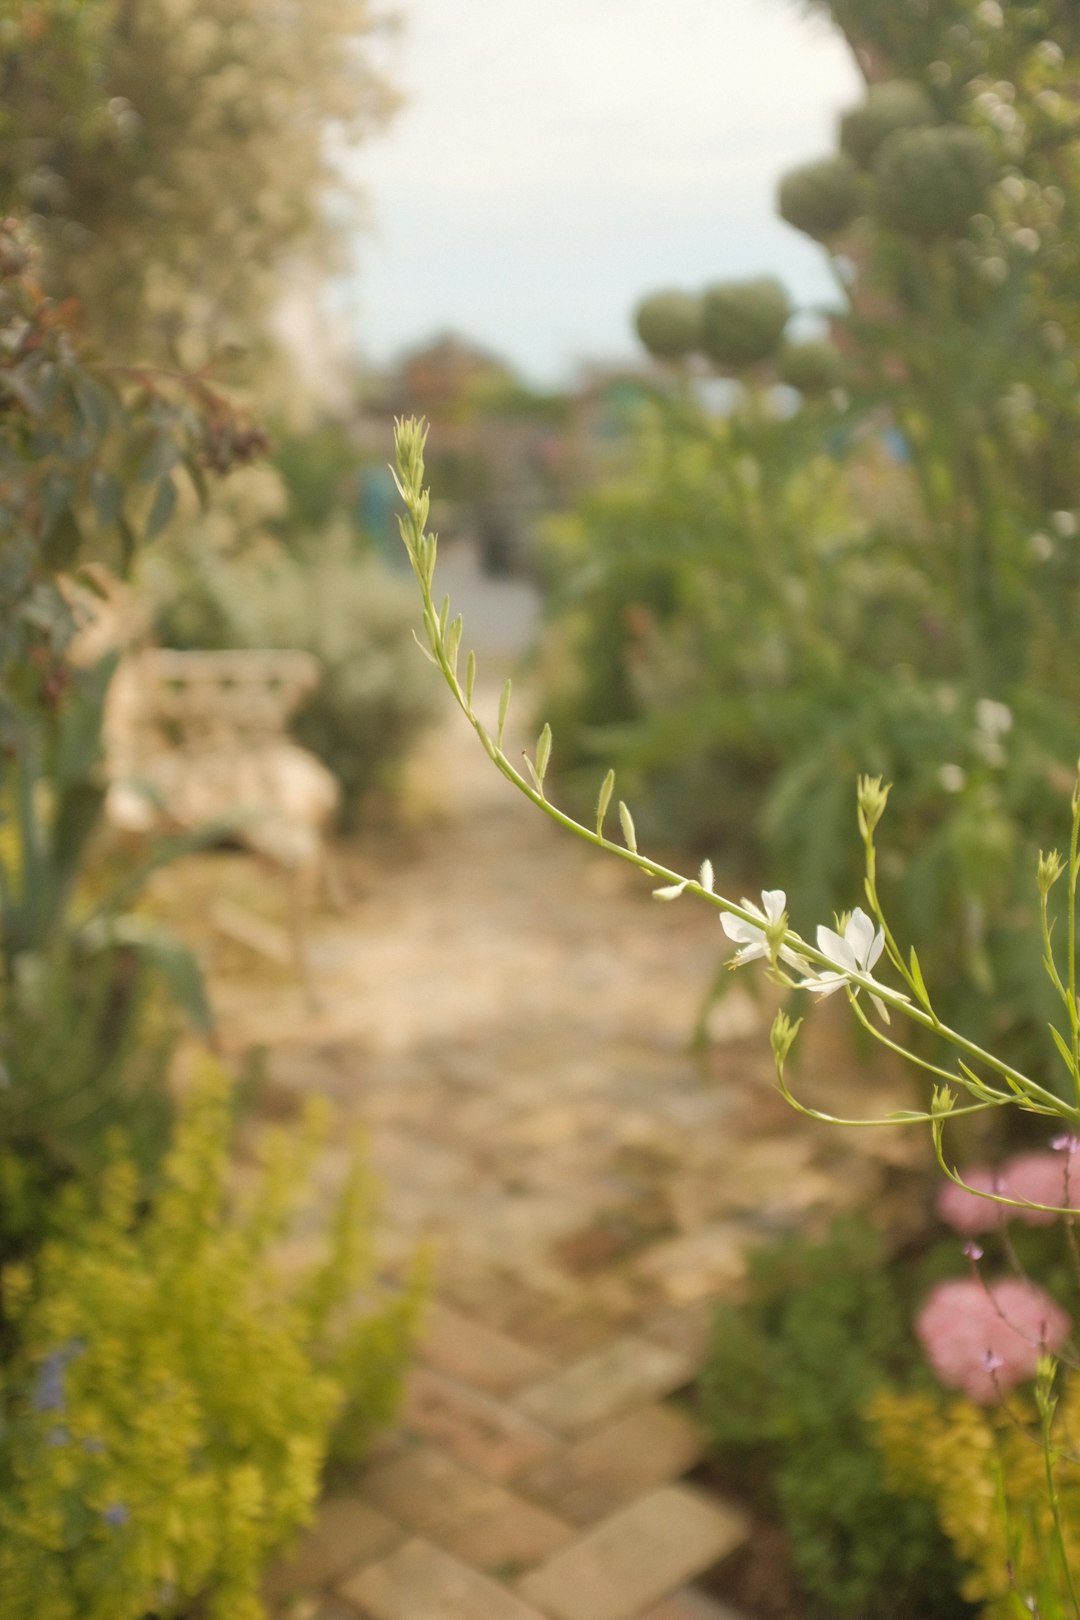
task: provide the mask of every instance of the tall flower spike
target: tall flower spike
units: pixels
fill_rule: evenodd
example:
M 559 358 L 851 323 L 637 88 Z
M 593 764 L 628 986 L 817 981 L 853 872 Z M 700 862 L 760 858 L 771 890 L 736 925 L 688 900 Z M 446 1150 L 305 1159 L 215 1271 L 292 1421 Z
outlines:
M 761 920 L 761 927 L 726 912 L 720 915 L 721 926 L 728 937 L 740 947 L 732 958 L 730 964 L 734 968 L 757 958 L 769 959 L 771 953 L 765 929 L 779 922 L 786 908 L 786 893 L 781 890 L 767 890 L 762 892 L 761 907 L 745 897 L 740 901 L 743 908 Z M 779 947 L 779 958 L 800 971 L 806 971 L 808 963 L 787 945 Z

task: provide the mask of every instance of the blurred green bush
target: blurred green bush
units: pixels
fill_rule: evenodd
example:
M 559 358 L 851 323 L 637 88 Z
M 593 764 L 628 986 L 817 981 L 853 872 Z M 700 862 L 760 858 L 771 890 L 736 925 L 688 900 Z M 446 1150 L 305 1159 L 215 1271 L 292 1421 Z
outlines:
M 895 782 L 884 878 L 900 928 L 927 944 L 947 1018 L 1050 1076 L 1041 1037 L 1051 1002 L 1035 944 L 1034 870 L 1039 848 L 1055 843 L 1072 781 L 1080 687 L 1080 395 L 1080 323 L 1074 280 L 1080 256 L 1080 134 L 1072 91 L 1080 64 L 1080 19 L 1054 3 L 1016 9 L 956 0 L 928 15 L 912 1 L 824 0 L 873 83 L 840 123 L 840 152 L 797 168 L 780 183 L 780 213 L 821 244 L 839 290 L 828 336 L 785 342 L 785 298 L 768 278 L 707 288 L 697 331 L 692 294 L 655 294 L 637 306 L 638 334 L 658 362 L 656 396 L 613 477 L 553 528 L 545 577 L 554 581 L 545 715 L 561 734 L 558 761 L 585 799 L 599 765 L 614 764 L 641 829 L 790 893 L 796 927 L 807 930 L 858 901 L 863 876 L 852 860 L 846 783 L 863 771 Z M 739 383 L 728 415 L 709 414 L 693 380 L 708 360 Z
M 177 1020 L 157 974 L 137 953 L 111 949 L 86 959 L 70 948 L 21 960 L 16 977 L 0 993 L 0 1267 L 33 1253 L 56 1222 L 59 1197 L 69 1184 L 98 1185 L 118 1132 L 122 1131 L 144 1186 L 149 1185 L 166 1147 L 173 1111 L 167 1076 L 177 1037 Z M 10 1328 L 0 1290 L 0 1345 Z
M 973 1611 L 959 1596 L 962 1571 L 928 1504 L 890 1486 L 864 1408 L 884 1386 L 927 1387 L 929 1380 L 909 1320 L 919 1290 L 910 1271 L 887 1264 L 882 1241 L 864 1223 L 842 1222 L 820 1243 L 792 1236 L 752 1251 L 743 1303 L 722 1305 L 715 1318 L 711 1346 L 700 1387 L 701 1410 L 714 1453 L 761 1512 L 781 1523 L 786 1533 L 810 1620 L 954 1620 Z
M 335 1432 L 352 1460 L 394 1409 L 418 1303 L 418 1284 L 386 1303 L 357 1292 L 370 1286 L 370 1191 L 357 1159 L 330 1216 L 326 1252 L 299 1268 L 275 1258 L 294 1224 L 327 1122 L 311 1114 L 302 1131 L 267 1133 L 259 1147 L 258 1168 L 233 1192 L 228 1089 L 221 1071 L 208 1065 L 188 1098 L 150 1210 L 140 1212 L 136 1169 L 124 1153 L 116 1154 L 97 1195 L 71 1192 L 36 1263 L 7 1266 L 2 1283 L 19 1339 L 0 1380 L 0 1588 L 9 1620 L 126 1620 L 199 1614 L 215 1620 L 259 1620 L 265 1612 L 257 1594 L 266 1558 L 311 1514 Z
M 1049 1620 L 1065 1617 L 1074 1605 L 1061 1575 L 1055 1529 L 1046 1489 L 1044 1453 L 1039 1443 L 1037 1414 L 1030 1398 L 1015 1391 L 1007 1404 L 980 1405 L 951 1393 L 878 1391 L 865 1413 L 875 1442 L 881 1450 L 890 1487 L 912 1499 L 931 1503 L 945 1532 L 968 1568 L 963 1587 L 984 1620 L 1010 1620 L 1020 1612 L 1018 1605 Z M 1080 1492 L 1073 1470 L 1059 1469 L 1056 1480 L 1056 1503 L 1064 1542 L 1072 1569 L 1080 1555 Z M 1058 1386 L 1061 1432 L 1074 1433 L 1079 1410 L 1076 1371 L 1065 1369 Z

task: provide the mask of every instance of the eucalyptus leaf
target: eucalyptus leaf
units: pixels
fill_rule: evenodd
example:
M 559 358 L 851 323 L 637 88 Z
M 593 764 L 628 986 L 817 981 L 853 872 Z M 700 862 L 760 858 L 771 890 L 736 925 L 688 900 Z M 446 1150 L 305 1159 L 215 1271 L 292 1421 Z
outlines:
M 155 538 L 166 526 L 172 517 L 177 503 L 177 494 L 175 484 L 171 478 L 165 476 L 158 485 L 144 528 L 144 539 L 149 541 Z
M 98 521 L 103 528 L 111 528 L 119 519 L 123 504 L 123 488 L 114 474 L 99 467 L 94 473 L 91 480 L 91 498 Z

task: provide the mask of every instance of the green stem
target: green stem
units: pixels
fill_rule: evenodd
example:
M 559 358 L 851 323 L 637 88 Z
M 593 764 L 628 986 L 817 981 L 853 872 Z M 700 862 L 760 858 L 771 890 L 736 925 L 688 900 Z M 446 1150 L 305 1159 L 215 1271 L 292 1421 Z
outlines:
M 1080 873 L 1080 785 L 1074 790 L 1069 860 L 1068 931 L 1067 956 L 1068 980 L 1067 1010 L 1069 1019 L 1073 1060 L 1073 1075 L 1078 1104 L 1080 1101 L 1080 1015 L 1077 1004 L 1076 937 L 1076 912 L 1078 877 Z
M 1051 1437 L 1052 1408 L 1040 1402 L 1040 1413 L 1047 1494 L 1050 1506 L 1056 1547 L 1060 1561 L 1074 1617 L 1080 1620 L 1080 1597 L 1072 1570 L 1065 1538 L 1054 1471 L 1054 1454 Z
M 399 455 L 398 481 L 408 512 L 408 521 L 402 520 L 402 532 L 423 597 L 424 619 L 434 656 L 457 703 L 500 773 L 552 820 L 592 846 L 613 854 L 666 885 L 681 887 L 760 930 L 762 917 L 708 890 L 699 883 L 606 838 L 599 827 L 595 832 L 557 808 L 515 768 L 490 736 L 460 686 L 453 663 L 448 655 L 431 588 L 436 540 L 423 532 L 429 501 L 423 486 L 422 439 L 418 450 L 414 443 L 412 472 Z M 1000 1075 L 1030 1106 L 1080 1123 L 1080 1098 L 1072 1105 L 914 1004 L 907 996 L 875 981 L 870 974 L 850 971 L 788 929 L 781 941 L 810 962 L 831 972 L 841 972 L 851 987 L 865 988 L 918 1025 L 948 1042 L 976 1063 Z

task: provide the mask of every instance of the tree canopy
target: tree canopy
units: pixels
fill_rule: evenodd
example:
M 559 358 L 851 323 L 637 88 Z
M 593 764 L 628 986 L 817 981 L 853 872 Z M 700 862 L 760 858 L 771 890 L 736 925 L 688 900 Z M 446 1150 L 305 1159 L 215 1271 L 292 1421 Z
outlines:
M 331 148 L 349 146 L 390 114 L 395 100 L 372 60 L 372 44 L 386 24 L 368 0 L 11 0 L 0 26 L 0 210 L 33 218 L 43 249 L 45 286 L 58 297 L 78 296 L 90 330 L 113 353 L 198 362 L 209 350 L 251 341 L 285 263 L 298 254 L 329 251 L 349 213 L 328 207 L 328 197 L 350 195 Z

